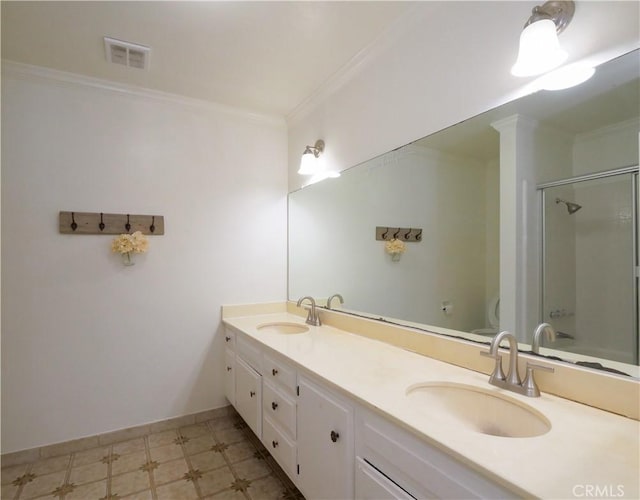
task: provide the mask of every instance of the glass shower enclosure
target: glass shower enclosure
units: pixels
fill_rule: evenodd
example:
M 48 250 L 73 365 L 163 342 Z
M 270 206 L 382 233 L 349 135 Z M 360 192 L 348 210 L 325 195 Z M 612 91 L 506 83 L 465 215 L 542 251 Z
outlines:
M 637 365 L 639 360 L 638 309 L 638 167 L 634 166 L 552 182 L 538 186 L 542 199 L 542 231 L 541 322 L 549 322 L 560 335 L 552 348 Z

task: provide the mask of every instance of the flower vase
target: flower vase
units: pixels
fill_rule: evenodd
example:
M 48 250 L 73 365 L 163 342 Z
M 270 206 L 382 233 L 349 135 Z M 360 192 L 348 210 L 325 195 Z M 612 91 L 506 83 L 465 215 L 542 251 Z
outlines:
M 135 261 L 134 263 L 131 256 L 131 252 L 124 252 L 126 253 L 122 253 L 123 263 L 124 266 L 131 266 L 135 265 Z
M 391 260 L 394 262 L 396 262 L 400 261 L 401 255 L 401 253 L 392 253 L 391 256 Z

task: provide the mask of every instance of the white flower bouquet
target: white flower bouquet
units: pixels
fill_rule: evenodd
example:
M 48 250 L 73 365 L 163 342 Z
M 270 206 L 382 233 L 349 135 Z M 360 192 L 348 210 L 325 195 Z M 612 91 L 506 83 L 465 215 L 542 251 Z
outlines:
M 401 254 L 406 251 L 406 246 L 404 241 L 394 238 L 385 242 L 385 251 L 392 256 L 392 260 L 397 261 L 400 259 Z
M 131 253 L 143 253 L 147 252 L 149 244 L 147 237 L 139 231 L 137 231 L 132 234 L 121 234 L 112 240 L 112 252 L 122 254 L 125 265 L 131 265 L 135 264 L 131 260 Z

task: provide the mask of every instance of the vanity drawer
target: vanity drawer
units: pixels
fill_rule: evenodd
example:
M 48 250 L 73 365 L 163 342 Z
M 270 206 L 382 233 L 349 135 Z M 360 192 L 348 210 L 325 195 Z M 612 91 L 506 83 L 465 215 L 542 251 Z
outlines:
M 286 395 L 275 387 L 270 381 L 264 379 L 263 392 L 263 415 L 268 416 L 275 421 L 295 440 L 296 436 L 296 403 L 294 399 Z
M 292 478 L 296 478 L 296 448 L 294 442 L 284 435 L 267 415 L 263 419 L 262 439 L 265 446 L 285 472 Z
M 236 335 L 235 331 L 229 328 L 225 328 L 224 331 L 224 335 L 225 347 L 228 349 L 234 350 L 235 348 L 236 339 Z
M 358 456 L 356 459 L 355 484 L 355 500 L 378 500 L 387 499 L 410 500 L 415 500 L 415 497 L 411 495 L 390 480 L 367 462 Z
M 514 493 L 503 488 L 477 472 L 465 466 L 442 451 L 417 439 L 414 435 L 370 412 L 362 410 L 359 414 L 356 422 L 356 453 L 395 484 L 416 498 L 490 498 L 494 499 L 514 497 Z
M 260 348 L 252 341 L 243 335 L 237 335 L 236 342 L 236 352 L 238 356 L 244 359 L 244 361 L 259 373 L 262 374 L 261 352 Z
M 265 354 L 264 359 L 264 374 L 265 380 L 270 380 L 279 384 L 289 390 L 293 394 L 296 392 L 296 373 L 295 369 L 280 358 L 269 354 L 270 355 Z
M 235 394 L 236 388 L 236 357 L 234 351 L 230 349 L 225 349 L 224 381 L 224 388 L 225 396 L 235 408 L 236 402 Z

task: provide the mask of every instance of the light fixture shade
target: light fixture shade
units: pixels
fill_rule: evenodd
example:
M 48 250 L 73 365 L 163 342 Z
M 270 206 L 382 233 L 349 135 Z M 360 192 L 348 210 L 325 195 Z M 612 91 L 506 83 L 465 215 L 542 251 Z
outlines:
M 319 160 L 310 149 L 307 149 L 302 156 L 299 171 L 298 169 L 298 174 L 303 175 L 313 175 L 317 173 L 319 168 Z
M 532 23 L 525 27 L 521 34 L 518 58 L 511 70 L 512 75 L 521 77 L 538 75 L 547 72 L 562 64 L 566 59 L 568 55 L 560 46 L 558 39 L 555 22 L 550 19 L 541 19 Z

